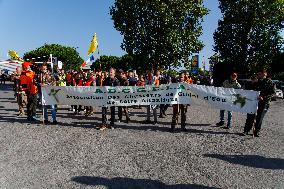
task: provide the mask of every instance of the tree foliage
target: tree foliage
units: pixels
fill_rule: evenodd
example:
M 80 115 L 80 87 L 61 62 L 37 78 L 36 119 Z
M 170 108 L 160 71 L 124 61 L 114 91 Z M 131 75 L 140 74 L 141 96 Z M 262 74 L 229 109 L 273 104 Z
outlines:
M 143 73 L 145 70 L 145 68 L 140 66 L 136 63 L 140 61 L 137 58 L 137 57 L 126 54 L 121 57 L 113 56 L 109 56 L 103 55 L 101 56 L 92 64 L 91 69 L 99 70 L 108 71 L 110 67 L 116 68 L 117 69 L 121 69 L 125 71 L 130 70 L 136 70 L 138 74 L 139 73 Z
M 97 59 L 96 60 L 91 66 L 91 69 L 94 70 L 94 69 L 96 70 L 100 70 L 100 69 L 104 71 L 109 71 L 107 70 L 111 67 L 115 67 L 116 68 L 118 64 L 118 62 L 120 58 L 116 56 L 109 56 L 103 55 L 101 56 Z
M 180 66 L 183 63 L 189 64 L 189 57 L 191 53 L 200 51 L 203 47 L 203 45 L 199 38 L 202 33 L 201 23 L 203 16 L 207 14 L 208 10 L 203 5 L 202 0 L 174 0 L 170 1 L 166 0 L 153 0 L 149 1 L 143 0 L 116 0 L 114 5 L 110 11 L 115 27 L 124 37 L 121 47 L 130 55 L 135 57 L 138 61 L 136 61 L 137 66 L 149 69 L 176 67 Z
M 49 57 L 51 53 L 55 58 L 56 56 L 58 60 L 63 62 L 63 68 L 66 69 L 76 69 L 80 68 L 80 67 L 84 61 L 76 50 L 75 48 L 63 46 L 58 44 L 44 44 L 43 46 L 31 51 L 24 54 L 24 60 L 29 59 L 36 58 L 36 62 L 37 61 L 47 61 Z M 36 57 L 42 57 L 39 59 Z
M 221 58 L 225 64 L 229 64 L 233 70 L 240 72 L 238 73 L 253 72 L 260 68 L 269 68 L 274 56 L 278 54 L 283 40 L 280 35 L 281 27 L 281 20 L 283 20 L 284 4 L 284 0 L 219 0 L 221 12 L 223 14 L 223 18 L 219 21 L 217 30 L 214 34 L 215 45 L 214 50 L 221 55 Z

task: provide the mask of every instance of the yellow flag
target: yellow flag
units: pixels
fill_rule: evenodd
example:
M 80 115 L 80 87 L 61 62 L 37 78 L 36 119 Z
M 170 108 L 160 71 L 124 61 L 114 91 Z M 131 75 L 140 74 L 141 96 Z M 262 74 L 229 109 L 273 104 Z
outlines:
M 10 57 L 10 59 L 14 60 L 23 61 L 23 59 L 18 55 L 16 51 L 12 50 L 9 50 L 8 53 Z
M 88 54 L 89 55 L 96 51 L 98 44 L 96 34 L 95 32 L 94 35 L 89 47 Z

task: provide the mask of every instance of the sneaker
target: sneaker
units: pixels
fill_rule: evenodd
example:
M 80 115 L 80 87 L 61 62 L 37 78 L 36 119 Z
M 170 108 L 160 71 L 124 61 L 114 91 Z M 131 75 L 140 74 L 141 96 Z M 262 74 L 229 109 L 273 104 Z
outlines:
M 188 130 L 185 128 L 181 128 L 182 133 L 183 132 L 187 132 Z
M 159 118 L 165 118 L 165 117 L 162 113 L 161 115 L 160 113 Z
M 155 121 L 154 120 L 153 125 L 157 125 L 157 122 Z
M 175 131 L 175 129 L 174 128 L 170 128 L 168 131 L 172 133 L 176 132 Z
M 51 121 L 45 120 L 44 119 L 44 124 L 49 124 L 50 122 Z
M 95 126 L 95 129 L 99 130 L 105 125 L 103 124 Z
M 221 121 L 217 123 L 216 126 L 223 126 L 224 125 L 224 121 Z
M 114 125 L 112 124 L 108 125 L 105 127 L 108 129 L 114 129 Z
M 56 120 L 52 122 L 54 125 L 57 125 L 58 123 Z
M 129 123 L 130 119 L 128 116 L 126 119 L 126 123 Z
M 36 117 L 34 116 L 30 118 L 30 121 L 41 121 Z
M 143 124 L 152 124 L 153 122 L 149 120 L 146 120 L 141 123 Z
M 248 135 L 248 132 L 244 132 L 240 135 L 244 136 Z
M 259 137 L 259 133 L 255 132 L 253 134 L 254 137 Z
M 99 130 L 102 131 L 107 129 L 108 128 L 104 125 L 100 127 Z

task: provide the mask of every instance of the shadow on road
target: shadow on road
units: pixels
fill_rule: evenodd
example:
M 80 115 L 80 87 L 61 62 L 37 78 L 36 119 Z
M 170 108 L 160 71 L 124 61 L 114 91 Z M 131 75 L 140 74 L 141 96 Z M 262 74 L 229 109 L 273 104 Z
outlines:
M 146 124 L 148 125 L 142 124 L 140 123 L 142 122 L 132 120 L 129 125 L 125 123 L 121 124 L 115 124 L 114 128 L 122 129 L 127 130 L 148 131 L 163 132 L 169 132 L 170 124 L 170 123 L 161 122 L 160 121 L 158 125 Z M 79 127 L 87 129 L 95 128 L 96 126 L 101 125 L 101 118 L 97 117 L 91 117 L 87 118 L 84 116 L 76 116 L 75 118 L 69 115 L 71 117 L 65 116 L 58 116 L 59 118 L 62 117 L 77 119 L 79 121 L 73 121 L 68 123 L 66 122 L 60 122 L 60 118 L 57 124 L 58 126 L 79 128 L 77 127 Z M 18 117 L 15 115 L 11 115 L 7 116 L 7 114 L 3 112 L 4 113 L 0 113 L 0 122 L 15 123 L 40 124 L 41 124 L 41 120 L 34 122 L 27 121 L 26 117 Z M 218 135 L 240 135 L 240 133 L 233 133 L 221 131 L 201 130 L 191 128 L 192 124 L 189 124 L 185 133 L 193 133 L 203 135 L 201 134 Z M 16 112 L 18 110 L 14 109 L 9 109 L 8 112 L 12 111 Z M 80 121 L 85 119 L 86 120 L 92 120 L 92 122 L 88 122 Z M 177 128 L 176 131 L 180 133 L 180 128 Z M 198 126 L 199 124 L 194 124 L 194 126 Z M 200 124 L 201 127 L 202 126 L 207 124 Z M 136 123 L 138 124 L 136 125 L 132 125 Z
M 206 154 L 203 156 L 208 157 L 222 160 L 233 164 L 237 164 L 249 167 L 266 169 L 279 170 L 284 170 L 284 159 L 274 158 L 267 158 L 262 156 L 254 155 L 228 155 L 210 154 Z
M 0 84 L 0 91 L 12 91 L 13 90 L 13 86 L 10 82 L 6 84 Z
M 212 125 L 210 124 L 187 124 L 190 126 L 194 126 L 192 127 L 197 126 L 197 127 L 204 126 L 204 127 L 208 126 L 208 127 Z
M 104 186 L 108 189 L 218 189 L 215 187 L 210 187 L 201 185 L 193 184 L 187 184 L 167 185 L 165 184 L 160 181 L 155 180 L 143 179 L 138 179 L 126 178 L 118 177 L 110 179 L 106 178 L 99 177 L 83 176 L 79 176 L 77 177 L 73 177 L 71 180 L 77 183 L 78 183 L 91 186 Z
M 11 102 L 16 101 L 15 98 L 0 98 L 0 102 Z
M 140 125 L 127 125 L 129 124 L 123 125 L 115 125 L 115 128 L 134 130 L 147 130 L 163 132 L 169 132 L 170 124 L 171 123 L 165 124 L 162 123 L 164 122 L 157 122 L 160 124 L 156 125 L 145 125 L 140 122 L 137 121 L 137 124 L 142 124 Z M 190 123 L 186 128 L 187 128 L 187 132 L 185 133 L 205 134 L 218 135 L 235 135 L 239 136 L 242 134 L 238 133 L 231 133 L 227 131 L 220 131 L 202 130 L 191 128 L 191 127 Z M 182 129 L 178 128 L 175 130 L 178 132 Z M 136 121 L 131 121 L 131 123 L 136 123 Z M 197 126 L 197 124 L 193 125 L 196 126 Z M 199 125 L 202 126 L 203 126 L 203 124 Z M 158 126 L 161 125 L 163 126 Z

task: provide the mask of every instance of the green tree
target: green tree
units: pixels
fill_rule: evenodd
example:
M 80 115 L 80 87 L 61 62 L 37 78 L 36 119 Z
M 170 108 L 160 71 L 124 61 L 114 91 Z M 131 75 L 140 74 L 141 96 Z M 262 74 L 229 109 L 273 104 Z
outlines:
M 281 27 L 281 20 L 283 19 L 284 5 L 284 1 L 282 0 L 219 0 L 221 12 L 224 16 L 219 21 L 217 30 L 214 34 L 215 45 L 214 49 L 216 53 L 219 53 L 224 64 L 229 64 L 232 69 L 242 74 L 255 71 L 260 68 L 269 68 L 274 56 L 278 54 L 283 40 L 280 35 Z
M 111 67 L 113 67 L 117 69 L 121 69 L 125 71 L 132 70 L 136 70 L 138 74 L 139 73 L 143 73 L 145 72 L 145 68 L 138 63 L 140 62 L 139 58 L 133 55 L 126 54 L 121 57 L 113 56 L 108 56 L 104 55 L 99 58 L 92 64 L 91 69 L 97 69 L 95 70 L 101 69 L 104 71 L 109 71 L 107 70 Z
M 58 60 L 63 62 L 63 68 L 66 69 L 79 69 L 82 64 L 84 61 L 80 56 L 78 52 L 77 52 L 75 48 L 63 46 L 58 44 L 44 44 L 43 46 L 31 51 L 24 54 L 24 60 L 29 59 L 31 60 L 33 58 L 42 57 L 39 59 L 35 59 L 38 61 L 47 61 L 49 57 L 50 53 L 51 54 L 55 57 L 57 57 Z
M 100 56 L 91 66 L 92 71 L 93 69 L 98 70 L 100 69 L 104 71 L 109 71 L 107 70 L 111 67 L 118 68 L 118 63 L 120 59 L 119 57 L 115 56 L 109 56 L 104 55 Z
M 153 0 L 149 1 L 143 0 L 116 0 L 114 6 L 111 7 L 110 11 L 115 27 L 124 37 L 121 47 L 130 55 L 135 57 L 138 61 L 135 63 L 138 64 L 145 69 L 160 68 L 179 67 L 182 63 L 189 64 L 189 56 L 194 52 L 200 51 L 203 47 L 203 45 L 199 38 L 202 33 L 201 23 L 203 16 L 207 14 L 208 10 L 203 5 L 203 0 L 176 0 L 172 1 L 162 0 Z

